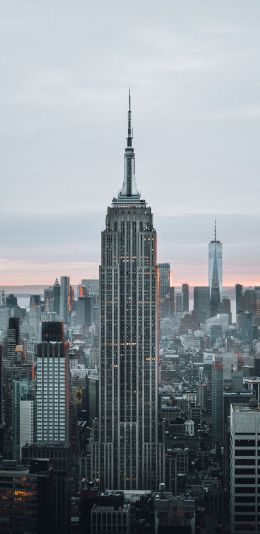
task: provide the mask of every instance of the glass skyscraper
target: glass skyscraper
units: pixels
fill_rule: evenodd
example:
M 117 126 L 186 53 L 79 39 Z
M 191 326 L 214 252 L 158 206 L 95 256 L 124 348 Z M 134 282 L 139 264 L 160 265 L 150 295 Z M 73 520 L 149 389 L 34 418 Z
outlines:
M 106 228 L 102 233 L 100 279 L 100 375 L 98 440 L 93 445 L 92 465 L 94 476 L 99 479 L 102 488 L 123 489 L 157 488 L 159 481 L 163 480 L 163 465 L 164 459 L 163 446 L 158 443 L 158 322 L 159 289 L 157 261 L 157 238 L 151 209 L 141 197 L 137 189 L 135 179 L 135 156 L 132 144 L 131 111 L 129 94 L 128 129 L 127 145 L 124 158 L 124 180 L 122 190 L 107 211 Z
M 218 307 L 222 299 L 222 243 L 217 239 L 216 234 L 216 220 L 215 225 L 214 239 L 209 243 L 208 252 L 208 271 L 210 298 L 210 316 L 212 317 L 218 314 Z

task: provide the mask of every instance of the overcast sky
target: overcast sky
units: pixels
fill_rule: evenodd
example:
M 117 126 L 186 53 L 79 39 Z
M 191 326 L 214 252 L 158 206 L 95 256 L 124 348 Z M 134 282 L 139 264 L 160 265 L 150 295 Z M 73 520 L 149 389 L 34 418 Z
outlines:
M 129 2 L 122 0 L 0 0 L 0 163 L 1 185 L 0 236 L 0 284 L 51 283 L 56 276 L 70 274 L 74 283 L 86 277 L 97 276 L 100 257 L 100 233 L 104 226 L 106 209 L 123 182 L 123 155 L 126 133 L 128 87 L 131 87 L 137 182 L 143 196 L 152 207 L 158 235 L 159 261 L 170 261 L 173 268 L 173 280 L 176 285 L 185 281 L 197 284 L 207 283 L 207 245 L 213 234 L 214 216 L 217 215 L 218 237 L 223 243 L 224 269 L 223 278 L 226 285 L 239 281 L 247 284 L 260 282 L 260 0 L 167 0 L 159 1 L 133 0 Z

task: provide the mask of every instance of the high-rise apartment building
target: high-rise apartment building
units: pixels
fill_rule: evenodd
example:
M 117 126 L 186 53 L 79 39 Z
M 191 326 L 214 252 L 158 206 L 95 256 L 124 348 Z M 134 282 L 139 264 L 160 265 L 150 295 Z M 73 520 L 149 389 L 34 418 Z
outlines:
M 57 332 L 61 332 L 60 323 L 54 323 L 48 322 L 43 324 L 43 341 L 37 345 L 37 363 L 36 386 L 36 435 L 37 443 L 42 444 L 68 444 L 69 440 L 69 363 L 67 346 L 63 339 L 57 340 L 57 334 L 54 325 L 57 325 Z M 49 334 L 46 333 L 49 328 Z
M 232 404 L 230 414 L 230 496 L 231 518 L 231 534 L 250 534 L 260 532 L 259 491 L 259 447 L 260 425 L 260 412 L 257 407 L 257 402 L 251 400 L 248 405 Z
M 214 239 L 209 243 L 208 250 L 208 275 L 209 281 L 210 303 L 210 316 L 212 317 L 217 315 L 218 311 L 218 307 L 222 299 L 222 243 L 217 239 L 216 234 L 216 220 L 215 225 Z
M 141 198 L 136 186 L 135 177 L 135 156 L 132 144 L 131 110 L 129 96 L 128 127 L 127 146 L 125 150 L 124 163 L 125 172 L 122 190 L 107 211 L 106 227 L 102 234 L 100 278 L 100 391 L 99 414 L 99 442 L 94 448 L 100 461 L 94 467 L 103 488 L 120 489 L 158 488 L 158 480 L 163 480 L 161 465 L 164 458 L 162 445 L 158 445 L 158 337 L 157 310 L 159 303 L 159 291 L 157 261 L 157 238 L 153 223 L 151 208 Z

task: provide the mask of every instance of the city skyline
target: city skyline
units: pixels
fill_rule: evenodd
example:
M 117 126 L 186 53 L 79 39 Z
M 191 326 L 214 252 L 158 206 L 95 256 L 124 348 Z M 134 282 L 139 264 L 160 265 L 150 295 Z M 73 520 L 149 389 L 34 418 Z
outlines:
M 1 116 L 2 175 L 1 244 L 0 276 L 2 284 L 51 283 L 59 274 L 68 273 L 74 283 L 84 277 L 98 275 L 99 255 L 99 235 L 103 225 L 102 216 L 110 190 L 116 191 L 123 175 L 120 153 L 123 147 L 125 98 L 129 85 L 132 89 L 136 123 L 137 177 L 153 210 L 160 241 L 158 256 L 159 262 L 170 262 L 174 269 L 176 283 L 205 284 L 207 277 L 207 242 L 211 239 L 214 216 L 218 219 L 219 236 L 223 244 L 223 285 L 234 285 L 235 281 L 251 286 L 260 283 L 258 268 L 260 260 L 258 227 L 260 223 L 258 199 L 260 162 L 258 146 L 260 110 L 259 99 L 259 2 L 251 2 L 249 11 L 242 1 L 236 2 L 236 11 L 222 0 L 215 6 L 167 1 L 163 12 L 149 4 L 149 20 L 145 3 L 132 3 L 133 9 L 125 21 L 124 7 L 115 1 L 117 20 L 110 15 L 115 11 L 104 3 L 101 16 L 98 8 L 80 0 L 76 11 L 70 1 L 61 11 L 48 0 L 41 7 L 28 0 L 25 7 L 14 0 L 0 6 L 1 46 L 5 53 L 1 60 L 0 110 Z M 124 45 L 118 48 L 118 38 Z

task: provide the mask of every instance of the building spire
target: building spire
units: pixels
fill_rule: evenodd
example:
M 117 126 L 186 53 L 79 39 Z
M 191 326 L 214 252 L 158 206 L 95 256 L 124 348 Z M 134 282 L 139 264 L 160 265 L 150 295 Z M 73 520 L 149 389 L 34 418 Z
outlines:
M 139 201 L 140 195 L 137 190 L 135 178 L 135 156 L 134 149 L 132 145 L 133 136 L 133 132 L 131 118 L 131 93 L 129 88 L 128 103 L 128 120 L 127 143 L 124 154 L 124 179 L 123 186 L 118 196 L 118 200 L 126 202 L 134 202 Z
M 214 222 L 215 220 L 214 225 L 214 240 L 216 243 L 217 238 L 216 240 L 216 217 L 215 215 L 215 219 Z
M 133 135 L 131 123 L 131 97 L 130 88 L 129 91 L 129 99 L 128 116 L 128 132 L 127 143 L 127 147 L 131 148 L 132 147 L 132 143 Z

